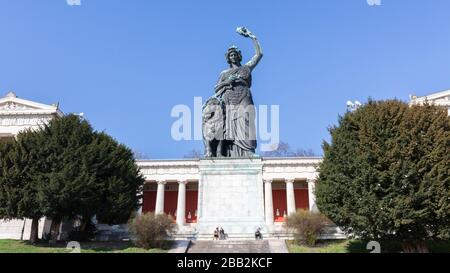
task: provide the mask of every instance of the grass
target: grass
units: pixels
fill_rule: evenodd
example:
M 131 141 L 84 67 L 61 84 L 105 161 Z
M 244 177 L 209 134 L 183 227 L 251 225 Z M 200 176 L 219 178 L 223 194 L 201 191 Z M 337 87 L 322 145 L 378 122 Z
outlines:
M 288 249 L 290 253 L 368 253 L 372 251 L 366 249 L 367 243 L 366 241 L 358 240 L 335 240 L 319 241 L 316 247 L 310 247 L 303 245 L 301 245 L 296 242 L 292 240 L 286 242 Z M 428 241 L 427 245 L 431 253 L 450 253 L 450 241 Z M 400 242 L 386 241 L 380 241 L 381 251 L 383 253 L 398 253 L 402 251 L 401 244 Z
M 303 245 L 298 244 L 296 241 L 290 240 L 286 242 L 287 246 L 290 253 L 348 253 L 347 248 L 348 250 L 349 241 L 345 240 L 334 240 L 318 242 L 317 247 L 310 247 Z
M 72 249 L 66 249 L 66 244 L 62 243 L 51 244 L 45 243 L 41 243 L 33 245 L 26 241 L 10 240 L 0 240 L 0 253 L 71 253 Z M 167 253 L 169 249 L 152 249 L 146 250 L 142 248 L 135 247 L 131 242 L 89 242 L 85 243 L 81 243 L 81 253 Z

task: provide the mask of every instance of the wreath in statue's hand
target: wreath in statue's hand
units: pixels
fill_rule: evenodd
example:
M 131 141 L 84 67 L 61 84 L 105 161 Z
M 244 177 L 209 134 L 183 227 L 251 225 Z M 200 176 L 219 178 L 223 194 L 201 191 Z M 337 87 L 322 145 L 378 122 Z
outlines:
M 256 36 L 252 33 L 247 28 L 243 27 L 238 27 L 236 30 L 239 34 L 245 37 L 250 37 L 248 38 L 256 39 Z

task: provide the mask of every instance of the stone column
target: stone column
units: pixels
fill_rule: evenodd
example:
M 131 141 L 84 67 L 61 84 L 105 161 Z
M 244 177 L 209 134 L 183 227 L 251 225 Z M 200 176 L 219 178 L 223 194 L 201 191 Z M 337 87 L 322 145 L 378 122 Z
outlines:
M 160 214 L 164 213 L 164 201 L 165 187 L 166 181 L 157 181 L 158 186 L 157 187 L 156 205 L 155 208 L 155 214 Z
M 142 215 L 143 213 L 143 206 L 144 202 L 143 204 L 144 198 L 144 189 L 146 181 L 145 183 L 144 181 L 144 185 L 142 191 L 140 193 L 141 197 L 140 200 L 140 204 L 141 204 L 137 211 L 137 215 Z
M 316 204 L 315 187 L 315 182 L 317 182 L 313 179 L 309 179 L 307 180 L 308 188 L 309 208 L 310 212 L 317 211 L 318 211 Z
M 180 180 L 182 181 L 178 181 L 178 193 L 177 206 L 177 210 L 176 221 L 179 226 L 183 226 L 185 223 L 185 219 L 186 211 L 185 213 L 186 207 L 186 185 L 188 182 L 184 180 Z
M 287 203 L 287 215 L 289 216 L 291 214 L 296 212 L 295 196 L 294 191 L 294 179 L 288 179 L 285 181 L 286 185 Z
M 271 179 L 266 179 L 268 180 L 264 180 L 265 198 L 265 218 L 266 224 L 270 226 L 274 224 L 274 220 L 273 203 L 272 188 L 272 184 L 273 180 Z

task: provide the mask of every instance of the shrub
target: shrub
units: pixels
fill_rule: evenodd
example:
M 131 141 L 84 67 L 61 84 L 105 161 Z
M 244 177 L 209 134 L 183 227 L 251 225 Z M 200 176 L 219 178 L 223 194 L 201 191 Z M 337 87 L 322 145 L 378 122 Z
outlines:
M 175 232 L 176 226 L 173 221 L 173 218 L 164 214 L 159 214 L 155 215 L 152 211 L 141 215 L 138 215 L 130 221 L 129 226 L 129 230 L 132 236 L 132 238 L 136 246 L 146 249 L 155 248 L 161 248 L 165 246 L 169 234 Z
M 330 220 L 322 214 L 318 212 L 312 212 L 305 210 L 298 210 L 295 214 L 291 214 L 287 219 L 285 225 L 288 229 L 292 229 L 294 231 L 296 240 L 305 243 L 309 246 L 315 246 L 319 236 L 329 224 L 331 224 Z

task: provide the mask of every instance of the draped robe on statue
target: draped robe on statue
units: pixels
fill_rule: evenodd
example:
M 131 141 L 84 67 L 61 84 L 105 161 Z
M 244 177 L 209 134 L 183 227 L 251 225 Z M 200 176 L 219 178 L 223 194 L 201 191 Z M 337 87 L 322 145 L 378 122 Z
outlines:
M 253 155 L 257 146 L 255 122 L 255 109 L 252 96 L 250 89 L 251 85 L 251 74 L 252 68 L 248 65 L 239 66 L 222 72 L 218 84 L 225 81 L 233 75 L 239 78 L 231 84 L 216 92 L 222 98 L 225 105 L 225 121 L 224 138 L 226 142 L 224 154 L 228 157 L 245 157 Z

